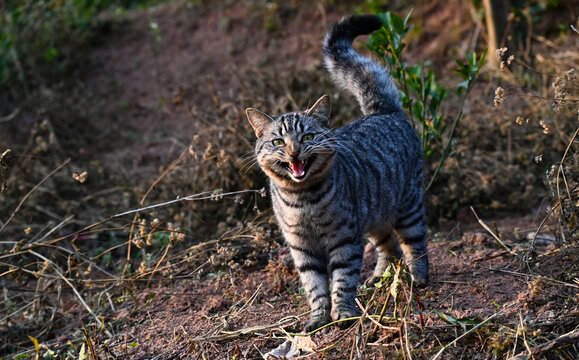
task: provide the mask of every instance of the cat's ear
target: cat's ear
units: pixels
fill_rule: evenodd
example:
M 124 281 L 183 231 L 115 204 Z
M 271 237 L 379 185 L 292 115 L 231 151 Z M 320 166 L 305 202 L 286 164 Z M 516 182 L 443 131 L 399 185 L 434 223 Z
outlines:
M 259 110 L 252 108 L 246 108 L 246 114 L 249 121 L 252 126 L 257 137 L 260 138 L 265 130 L 274 120 L 270 116 Z
M 306 110 L 306 114 L 315 118 L 319 120 L 324 126 L 329 127 L 329 119 L 331 110 L 331 106 L 330 97 L 327 95 L 323 95 L 310 109 Z

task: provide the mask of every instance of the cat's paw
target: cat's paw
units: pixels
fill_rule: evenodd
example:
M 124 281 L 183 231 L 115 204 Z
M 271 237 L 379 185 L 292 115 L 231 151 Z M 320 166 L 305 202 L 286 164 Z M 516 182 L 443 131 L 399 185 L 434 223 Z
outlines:
M 424 257 L 409 266 L 412 279 L 417 287 L 420 288 L 426 287 L 428 285 L 429 281 L 428 258 Z
M 304 327 L 305 333 L 309 333 L 329 323 L 330 319 L 326 316 L 312 316 L 306 323 Z
M 376 283 L 380 283 L 382 279 L 382 276 L 370 276 L 364 283 L 364 285 L 369 289 L 374 289 Z
M 361 314 L 359 312 L 351 309 L 342 308 L 338 308 L 333 312 L 332 319 L 339 322 L 337 324 L 339 328 L 344 329 L 349 327 L 357 321 L 357 317 Z
M 412 274 L 412 279 L 415 284 L 416 287 L 419 288 L 423 288 L 427 286 L 428 286 L 429 282 L 428 273 L 424 274 L 425 273 L 420 273 L 418 274 Z

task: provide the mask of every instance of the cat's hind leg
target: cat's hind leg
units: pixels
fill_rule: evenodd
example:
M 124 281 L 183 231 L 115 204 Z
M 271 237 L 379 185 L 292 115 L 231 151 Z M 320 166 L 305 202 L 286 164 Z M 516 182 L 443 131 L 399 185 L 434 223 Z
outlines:
M 424 207 L 420 201 L 411 206 L 409 211 L 404 214 L 395 222 L 394 231 L 398 237 L 402 251 L 404 255 L 405 261 L 409 268 L 412 277 L 418 286 L 424 286 L 428 284 L 428 267 L 429 269 L 426 235 L 427 231 L 425 222 Z
M 368 234 L 368 238 L 375 248 L 377 255 L 377 261 L 373 273 L 366 282 L 366 286 L 372 286 L 374 283 L 379 282 L 388 266 L 391 261 L 402 258 L 403 254 L 399 243 L 395 236 L 393 236 L 390 229 L 384 230 L 378 233 Z

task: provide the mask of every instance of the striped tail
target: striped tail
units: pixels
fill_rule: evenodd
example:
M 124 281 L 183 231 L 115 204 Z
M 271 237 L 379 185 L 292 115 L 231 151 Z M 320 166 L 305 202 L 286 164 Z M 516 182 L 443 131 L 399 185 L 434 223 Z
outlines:
M 376 15 L 350 15 L 340 20 L 326 35 L 323 47 L 325 64 L 333 79 L 338 85 L 351 92 L 357 99 L 364 115 L 376 113 L 388 113 L 401 110 L 398 92 L 386 68 L 361 55 L 354 51 L 351 45 L 355 37 L 370 33 L 381 28 L 382 22 Z

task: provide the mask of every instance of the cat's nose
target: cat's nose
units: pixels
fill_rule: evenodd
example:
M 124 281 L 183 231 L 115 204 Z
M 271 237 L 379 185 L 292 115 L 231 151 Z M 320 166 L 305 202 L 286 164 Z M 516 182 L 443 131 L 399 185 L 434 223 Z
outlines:
M 297 158 L 299 155 L 299 150 L 297 151 L 289 152 L 289 155 L 294 158 Z

